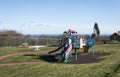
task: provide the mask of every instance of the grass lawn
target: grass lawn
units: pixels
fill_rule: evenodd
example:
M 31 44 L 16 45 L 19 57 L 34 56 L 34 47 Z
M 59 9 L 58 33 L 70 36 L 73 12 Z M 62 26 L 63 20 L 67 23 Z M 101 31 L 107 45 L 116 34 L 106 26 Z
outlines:
M 19 62 L 36 62 L 34 61 L 40 62 L 44 62 L 40 64 L 36 64 L 20 65 L 6 66 L 0 67 L 0 77 L 33 77 L 120 77 L 120 44 L 109 44 L 106 46 L 102 45 L 96 45 L 94 48 L 95 52 L 108 53 L 110 53 L 110 55 L 104 56 L 100 58 L 104 59 L 102 61 L 98 63 L 80 64 L 64 64 L 50 63 L 46 63 L 43 61 L 39 59 L 37 59 L 39 54 L 47 54 L 48 51 L 55 49 L 54 47 L 47 47 L 43 48 L 39 51 L 38 52 L 34 52 L 33 49 L 21 48 L 0 48 L 0 55 L 4 55 L 14 53 L 29 52 L 28 54 L 32 56 L 18 55 L 9 57 L 2 60 L 0 60 L 0 63 L 4 63 Z M 81 52 L 81 50 L 78 51 Z
M 43 53 L 48 52 L 48 49 L 50 51 L 51 50 L 55 48 L 56 47 L 45 47 L 44 49 L 44 47 L 39 50 L 39 52 L 35 52 L 33 48 L 21 48 L 17 47 L 19 48 L 0 48 L 0 56 L 10 54 L 23 53 L 27 53 L 25 52 L 31 53 Z M 43 52 L 41 52 L 41 51 L 42 51 Z
M 0 48 L 0 56 L 10 54 L 20 53 L 25 52 L 32 52 L 33 50 L 34 49 L 22 48 Z

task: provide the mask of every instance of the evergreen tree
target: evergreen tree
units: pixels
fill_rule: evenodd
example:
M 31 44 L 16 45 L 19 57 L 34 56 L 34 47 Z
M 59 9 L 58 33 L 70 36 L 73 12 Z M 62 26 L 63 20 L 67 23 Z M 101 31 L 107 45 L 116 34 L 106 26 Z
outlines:
M 95 21 L 95 24 L 93 30 L 93 35 L 92 33 L 91 38 L 95 38 L 95 37 L 100 35 L 100 31 L 97 23 Z
M 100 31 L 97 23 L 95 22 L 94 28 L 94 32 L 98 37 L 100 35 Z

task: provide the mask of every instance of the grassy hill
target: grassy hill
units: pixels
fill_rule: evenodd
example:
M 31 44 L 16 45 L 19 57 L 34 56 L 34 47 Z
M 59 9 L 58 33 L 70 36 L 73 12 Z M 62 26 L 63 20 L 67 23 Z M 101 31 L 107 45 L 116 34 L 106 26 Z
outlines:
M 97 52 L 102 53 L 110 53 L 109 55 L 101 57 L 101 61 L 97 63 L 81 64 L 68 64 L 56 63 L 52 63 L 46 62 L 43 60 L 38 59 L 40 54 L 47 54 L 50 50 L 54 50 L 56 48 L 54 47 L 49 47 L 41 48 L 41 50 L 37 52 L 36 53 L 33 49 L 19 48 L 0 48 L 0 54 L 1 56 L 10 54 L 23 53 L 23 54 L 12 56 L 5 58 L 1 60 L 0 59 L 0 64 L 12 63 L 21 62 L 41 62 L 38 64 L 26 64 L 14 65 L 4 66 L 0 66 L 0 77 L 120 77 L 120 45 L 119 43 L 117 44 L 107 44 L 106 46 L 102 44 L 98 45 L 95 45 L 94 49 L 96 54 Z M 78 52 L 83 52 L 80 50 L 78 50 Z M 58 51 L 57 53 L 59 53 Z

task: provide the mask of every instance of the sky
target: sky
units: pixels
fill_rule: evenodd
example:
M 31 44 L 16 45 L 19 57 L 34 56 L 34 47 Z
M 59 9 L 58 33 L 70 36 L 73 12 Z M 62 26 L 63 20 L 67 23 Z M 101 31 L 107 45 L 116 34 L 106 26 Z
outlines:
M 93 29 L 95 22 L 97 22 L 100 30 L 101 34 L 111 34 L 120 30 L 120 0 L 0 0 L 0 30 L 15 30 L 24 34 L 62 34 L 65 30 L 72 29 L 76 31 L 80 34 L 91 34 L 93 33 Z

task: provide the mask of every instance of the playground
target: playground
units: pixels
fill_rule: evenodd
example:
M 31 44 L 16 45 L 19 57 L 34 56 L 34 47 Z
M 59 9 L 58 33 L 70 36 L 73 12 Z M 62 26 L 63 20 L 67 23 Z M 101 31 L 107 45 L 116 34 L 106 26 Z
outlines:
M 76 37 L 78 35 L 76 34 L 74 35 L 74 31 L 76 33 L 76 31 L 71 30 L 70 33 L 68 31 L 67 34 L 69 38 L 63 37 L 60 38 L 60 43 L 58 47 L 41 47 L 40 50 L 35 50 L 32 48 L 0 48 L 0 69 L 1 69 L 0 73 L 1 77 L 8 77 L 6 76 L 13 77 L 27 77 L 25 76 L 32 77 L 75 77 L 115 77 L 119 77 L 120 67 L 120 51 L 119 49 L 120 45 L 119 41 L 118 43 L 107 43 L 106 45 L 102 44 L 94 44 L 94 40 L 91 44 L 91 40 L 88 40 L 91 38 L 85 39 L 81 39 L 84 41 L 80 41 L 80 37 Z M 66 31 L 62 33 L 65 35 Z M 74 37 L 71 36 L 76 36 Z M 90 42 L 90 46 L 89 44 Z
M 41 58 L 47 61 L 52 62 L 56 61 L 66 63 L 76 63 L 74 64 L 79 63 L 88 63 L 97 62 L 100 60 L 98 59 L 99 57 L 100 56 L 105 54 L 101 54 L 97 53 L 95 55 L 93 47 L 94 45 L 94 40 L 92 38 L 88 38 L 80 37 L 80 36 L 77 32 L 77 31 L 71 29 L 67 29 L 69 30 L 64 31 L 62 36 L 61 37 L 59 41 L 59 47 L 56 49 L 49 52 L 48 51 L 49 55 L 42 55 Z M 61 49 L 62 49 L 59 55 L 58 54 L 56 55 L 51 55 L 51 54 L 56 52 L 60 50 Z M 84 52 L 82 53 L 78 53 L 77 50 L 80 49 Z
M 14 76 L 21 77 L 27 77 L 25 76 L 34 77 L 54 77 L 67 77 L 65 76 L 74 77 L 80 77 L 78 76 L 85 77 L 95 77 L 93 76 L 100 77 L 119 77 L 120 67 L 119 69 L 120 61 L 120 53 L 119 48 L 120 44 L 119 43 L 115 44 L 114 43 L 112 44 L 107 44 L 107 46 L 102 45 L 104 44 L 95 45 L 94 50 L 95 50 L 94 57 L 91 53 L 90 55 L 87 53 L 83 53 L 81 49 L 79 49 L 77 50 L 78 58 L 77 63 L 74 57 L 75 56 L 74 53 L 73 53 L 68 62 L 64 63 L 65 62 L 59 62 L 59 61 L 61 57 L 59 51 L 50 55 L 47 53 L 55 49 L 57 48 L 55 47 L 44 47 L 42 48 L 38 51 L 37 52 L 30 48 L 31 49 L 25 48 L 0 48 L 0 69 L 1 69 L 0 73 L 1 77 L 7 77 L 8 75 L 11 77 L 16 77 Z M 52 58 L 54 59 L 54 55 L 55 56 L 57 60 L 54 60 L 53 61 L 53 62 L 48 61 L 48 58 L 46 61 L 44 58 L 44 55 L 46 59 L 46 55 L 49 56 L 53 56 Z M 69 61 L 71 60 L 74 62 L 70 63 Z M 51 60 L 53 59 L 49 59 Z

